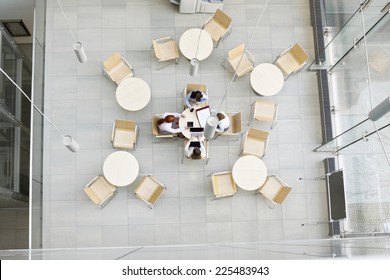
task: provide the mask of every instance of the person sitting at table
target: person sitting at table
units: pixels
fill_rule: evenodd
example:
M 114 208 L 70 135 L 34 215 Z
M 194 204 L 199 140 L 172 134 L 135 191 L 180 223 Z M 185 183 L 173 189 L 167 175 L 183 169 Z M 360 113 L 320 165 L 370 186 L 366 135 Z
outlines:
M 204 143 L 200 141 L 197 139 L 190 139 L 192 140 L 188 140 L 185 146 L 185 151 L 184 151 L 187 158 L 195 159 L 199 159 L 207 157 L 206 156 L 206 149 Z
M 219 121 L 216 127 L 216 132 L 222 133 L 229 129 L 230 124 L 230 120 L 228 116 L 223 112 L 222 111 L 218 113 L 217 114 L 216 116 L 218 117 Z
M 160 133 L 164 135 L 174 134 L 179 133 L 180 135 L 182 131 L 186 129 L 186 127 L 182 128 L 179 127 L 179 118 L 182 117 L 184 118 L 184 115 L 177 113 L 173 113 L 165 112 L 158 121 L 157 123 L 159 130 Z
M 185 103 L 187 107 L 197 106 L 200 105 L 208 100 L 208 96 L 204 93 L 198 90 L 194 90 L 190 92 L 189 92 L 185 98 Z

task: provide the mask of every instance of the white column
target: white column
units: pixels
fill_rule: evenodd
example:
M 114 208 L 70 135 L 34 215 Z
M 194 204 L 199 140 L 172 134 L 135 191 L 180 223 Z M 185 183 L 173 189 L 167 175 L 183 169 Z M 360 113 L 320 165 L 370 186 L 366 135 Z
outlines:
M 207 119 L 206 124 L 204 131 L 204 136 L 206 140 L 209 140 L 213 138 L 215 133 L 216 128 L 219 121 L 218 117 L 214 115 L 210 115 Z

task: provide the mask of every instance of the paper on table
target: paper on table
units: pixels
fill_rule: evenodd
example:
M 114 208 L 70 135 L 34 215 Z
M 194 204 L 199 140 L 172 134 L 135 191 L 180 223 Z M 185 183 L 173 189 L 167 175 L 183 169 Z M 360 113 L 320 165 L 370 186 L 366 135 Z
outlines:
M 211 114 L 211 112 L 209 106 L 206 106 L 196 110 L 197 117 L 200 125 L 201 127 L 205 127 L 207 119 Z

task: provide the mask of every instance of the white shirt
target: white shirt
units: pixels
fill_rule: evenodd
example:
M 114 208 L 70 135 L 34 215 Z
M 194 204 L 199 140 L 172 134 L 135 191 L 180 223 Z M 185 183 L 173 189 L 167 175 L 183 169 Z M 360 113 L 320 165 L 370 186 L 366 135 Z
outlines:
M 185 154 L 187 158 L 191 158 L 193 151 L 195 147 L 190 147 L 190 143 L 193 142 L 200 142 L 201 156 L 203 158 L 207 157 L 206 156 L 206 149 L 203 142 L 202 142 L 197 139 L 193 139 L 195 138 L 188 140 L 185 147 Z
M 190 98 L 190 97 L 193 91 L 190 91 L 185 98 L 185 102 L 187 107 L 192 107 L 194 105 L 199 105 L 206 102 L 208 100 L 208 96 L 204 93 L 202 91 L 202 96 L 200 101 L 198 102 L 195 101 L 197 100 Z
M 229 128 L 230 124 L 230 120 L 228 116 L 223 112 L 219 112 L 222 113 L 225 117 L 225 118 L 218 122 L 216 129 L 216 132 L 220 132 L 221 133 L 225 131 Z
M 167 123 L 165 122 L 160 125 L 159 124 L 159 129 L 160 133 L 164 134 L 165 133 L 170 133 L 175 134 L 173 133 L 178 133 L 182 132 L 185 128 L 179 128 L 181 127 L 173 128 L 172 125 L 174 123 Z M 171 115 L 172 115 L 177 119 L 181 117 L 181 114 L 177 113 L 173 113 L 165 112 L 161 117 L 163 120 L 166 116 Z

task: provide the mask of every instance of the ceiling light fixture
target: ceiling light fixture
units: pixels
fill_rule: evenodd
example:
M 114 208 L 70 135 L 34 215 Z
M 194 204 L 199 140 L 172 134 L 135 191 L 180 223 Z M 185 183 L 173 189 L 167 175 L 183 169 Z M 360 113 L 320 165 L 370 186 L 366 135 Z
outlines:
M 87 57 L 85 51 L 81 42 L 77 41 L 77 40 L 73 32 L 72 31 L 71 26 L 64 12 L 61 2 L 58 0 L 56 1 L 58 2 L 61 12 L 63 15 L 68 26 L 69 31 L 74 40 L 73 47 L 73 48 L 80 63 L 83 63 L 87 61 Z

